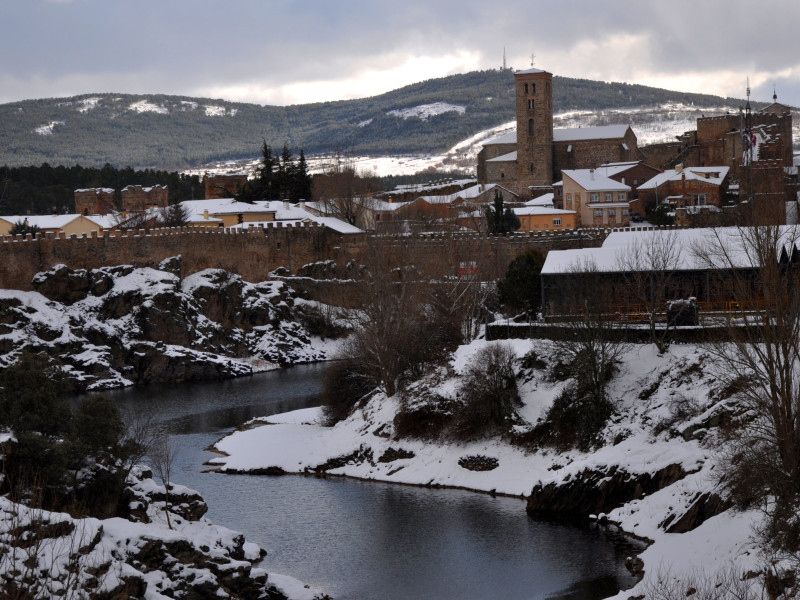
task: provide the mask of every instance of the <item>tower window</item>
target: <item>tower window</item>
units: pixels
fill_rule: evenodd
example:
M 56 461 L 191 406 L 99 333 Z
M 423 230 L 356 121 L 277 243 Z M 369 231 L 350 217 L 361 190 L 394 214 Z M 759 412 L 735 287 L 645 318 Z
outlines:
M 537 84 L 533 83 L 531 85 L 531 93 L 534 94 L 536 93 L 536 85 Z
M 527 95 L 529 92 L 529 87 L 527 83 L 525 83 L 524 86 L 524 93 Z
M 528 102 L 528 109 L 530 110 L 534 110 L 534 99 L 529 99 Z
M 530 163 L 529 169 L 530 167 L 530 172 L 533 173 L 534 171 L 534 163 Z
M 528 132 L 529 136 L 533 136 L 534 134 L 534 119 L 529 119 L 528 124 Z

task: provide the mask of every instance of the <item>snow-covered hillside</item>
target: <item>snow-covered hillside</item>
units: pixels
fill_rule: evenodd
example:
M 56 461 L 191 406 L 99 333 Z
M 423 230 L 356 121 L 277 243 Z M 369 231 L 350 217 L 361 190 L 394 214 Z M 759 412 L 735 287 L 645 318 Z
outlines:
M 714 376 L 710 356 L 700 346 L 676 345 L 660 356 L 651 344 L 630 348 L 608 390 L 616 410 L 602 433 L 603 445 L 594 451 L 559 450 L 510 443 L 507 439 L 489 438 L 471 442 L 431 441 L 396 437 L 394 431 L 401 398 L 378 395 L 334 427 L 323 427 L 321 409 L 306 409 L 254 422 L 249 429 L 233 433 L 215 445 L 224 456 L 214 461 L 223 472 L 315 472 L 416 485 L 438 485 L 529 497 L 529 511 L 539 502 L 560 495 L 562 502 L 587 503 L 596 518 L 650 543 L 641 555 L 645 579 L 633 589 L 618 594 L 619 600 L 635 596 L 658 577 L 685 581 L 701 571 L 708 575 L 732 569 L 739 573 L 759 571 L 763 557 L 752 538 L 752 529 L 762 516 L 756 512 L 738 512 L 729 508 L 718 475 L 719 448 L 723 438 L 716 426 L 735 409 L 735 400 Z M 518 379 L 522 401 L 515 432 L 522 435 L 536 425 L 566 384 L 550 377 L 547 357 L 554 355 L 552 343 L 545 340 L 517 340 L 509 342 L 487 342 L 479 340 L 458 349 L 447 367 L 410 388 L 406 399 L 413 404 L 427 398 L 456 398 L 464 372 L 482 348 L 489 344 L 508 344 L 518 358 Z M 490 470 L 470 470 L 466 458 L 484 458 Z
M 728 113 L 738 113 L 738 107 L 699 108 L 695 106 L 682 104 L 665 104 L 658 106 L 596 111 L 570 111 L 554 115 L 554 128 L 573 128 L 617 124 L 630 124 L 638 139 L 639 146 L 672 141 L 685 132 L 696 129 L 696 118 L 722 115 Z M 452 171 L 458 170 L 470 175 L 475 175 L 478 153 L 485 142 L 514 130 L 517 122 L 511 121 L 478 133 L 453 145 L 447 152 L 440 154 L 396 156 L 377 156 L 357 155 L 349 158 L 360 172 L 379 176 L 396 175 L 411 175 L 428 170 Z M 258 163 L 257 158 L 238 161 L 224 161 L 212 163 L 187 171 L 188 174 L 243 172 L 253 173 Z M 392 112 L 404 118 L 415 116 L 422 118 L 438 113 L 430 111 L 446 108 L 453 110 L 460 107 L 438 103 Z M 324 154 L 306 157 L 312 172 L 323 172 L 333 158 Z M 800 118 L 794 121 L 794 137 L 800 140 Z

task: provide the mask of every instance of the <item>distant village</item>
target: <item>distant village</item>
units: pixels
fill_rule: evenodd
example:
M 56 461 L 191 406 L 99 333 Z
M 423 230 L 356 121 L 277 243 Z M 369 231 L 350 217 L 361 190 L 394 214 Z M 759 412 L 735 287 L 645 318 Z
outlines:
M 366 196 L 320 198 L 315 202 L 266 199 L 249 203 L 234 198 L 248 180 L 244 173 L 205 176 L 205 199 L 183 201 L 177 214 L 170 215 L 166 186 L 129 186 L 119 191 L 121 206 L 115 201 L 117 191 L 109 188 L 75 189 L 75 213 L 43 216 L 19 215 L 0 216 L 0 235 L 9 235 L 21 223 L 37 231 L 63 236 L 101 235 L 107 231 L 179 226 L 235 229 L 316 224 L 343 234 L 454 231 L 487 232 L 487 207 L 507 207 L 519 218 L 518 232 L 548 232 L 595 228 L 613 229 L 667 222 L 683 226 L 708 226 L 735 222 L 743 206 L 756 209 L 761 218 L 777 225 L 797 221 L 797 168 L 793 163 L 791 109 L 773 99 L 773 103 L 757 112 L 751 110 L 749 101 L 739 114 L 698 118 L 696 130 L 686 132 L 675 141 L 640 147 L 630 125 L 553 129 L 552 73 L 533 68 L 516 72 L 516 130 L 486 142 L 478 155 L 476 178 L 419 186 L 408 186 Z

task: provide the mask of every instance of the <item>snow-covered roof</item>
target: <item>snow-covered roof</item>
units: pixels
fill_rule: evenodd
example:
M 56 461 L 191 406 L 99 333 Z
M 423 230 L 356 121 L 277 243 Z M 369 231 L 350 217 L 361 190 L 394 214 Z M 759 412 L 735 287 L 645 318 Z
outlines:
M 234 214 L 270 212 L 270 209 L 259 203 L 255 203 L 251 204 L 237 201 L 233 198 L 221 198 L 219 199 L 193 200 L 182 201 L 181 205 L 187 210 L 191 219 L 196 219 L 198 214 L 201 218 L 205 210 L 208 210 L 209 215 L 216 214 Z
M 113 193 L 115 192 L 114 188 L 108 188 L 102 187 L 104 188 L 89 188 L 75 189 L 73 193 L 77 193 L 94 192 L 95 194 L 104 193 Z
M 612 273 L 630 270 L 629 264 L 636 264 L 635 258 L 630 258 L 637 253 L 637 249 L 650 247 L 654 244 L 661 244 L 677 249 L 673 267 L 675 271 L 698 270 L 707 270 L 715 266 L 719 268 L 750 268 L 753 264 L 747 251 L 748 246 L 747 237 L 752 230 L 745 228 L 730 227 L 717 229 L 707 228 L 652 230 L 637 230 L 631 229 L 612 232 L 600 248 L 593 248 L 566 250 L 553 250 L 548 253 L 541 272 L 544 276 L 572 272 L 589 272 Z M 800 230 L 795 226 L 782 226 L 778 244 L 784 246 L 783 250 L 790 256 L 793 246 L 800 248 Z
M 491 145 L 506 144 L 517 144 L 517 134 L 516 129 L 514 130 L 489 140 L 483 143 L 483 146 Z
M 595 170 L 608 177 L 612 177 L 616 175 L 640 164 L 640 161 L 628 161 L 624 162 L 605 163 Z
M 571 211 L 544 206 L 523 206 L 525 207 L 512 208 L 513 212 L 518 216 L 539 215 L 553 215 L 576 214 L 575 211 Z
M 630 126 L 626 125 L 612 125 L 574 128 L 558 128 L 553 130 L 553 141 L 558 142 L 623 138 Z
M 553 206 L 554 202 L 554 193 L 548 193 L 523 203 L 527 206 L 541 206 L 539 207 Z
M 585 190 L 594 192 L 615 191 L 630 191 L 631 187 L 605 176 L 596 170 L 588 169 L 562 170 L 562 171 L 562 176 L 568 177 Z
M 652 178 L 638 187 L 639 190 L 643 190 L 654 189 L 669 181 L 675 180 L 679 180 L 685 175 L 687 181 L 704 181 L 711 184 L 720 185 L 728 174 L 730 168 L 726 166 L 713 166 L 709 167 L 686 167 L 681 170 L 676 169 L 665 171 L 656 175 Z
M 110 229 L 120 224 L 120 215 L 117 213 L 109 213 L 111 214 L 99 215 L 91 215 L 84 217 L 95 223 L 103 229 Z
M 387 211 L 392 212 L 410 203 L 411 202 L 390 202 L 379 199 L 369 199 L 371 203 L 366 206 L 370 207 L 373 211 Z
M 518 155 L 517 151 L 514 151 L 488 160 L 485 162 L 509 162 L 516 161 Z
M 27 225 L 39 227 L 41 229 L 60 229 L 82 216 L 78 214 L 65 214 L 63 215 L 26 215 L 0 216 L 1 219 L 13 224 L 27 221 Z
M 515 71 L 515 74 L 532 74 L 545 73 L 546 71 L 539 69 L 531 67 L 531 68 L 520 70 Z

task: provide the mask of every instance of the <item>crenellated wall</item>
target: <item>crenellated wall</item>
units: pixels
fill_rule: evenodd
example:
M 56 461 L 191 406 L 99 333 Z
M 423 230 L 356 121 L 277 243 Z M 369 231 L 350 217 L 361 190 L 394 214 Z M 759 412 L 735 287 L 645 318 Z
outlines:
M 415 236 L 343 235 L 321 226 L 290 227 L 278 224 L 243 231 L 236 229 L 174 228 L 126 233 L 106 232 L 106 236 L 59 237 L 52 233 L 0 238 L 0 288 L 31 290 L 33 275 L 62 263 L 73 269 L 89 269 L 124 264 L 140 267 L 155 267 L 166 258 L 181 255 L 182 277 L 207 268 L 221 268 L 241 275 L 246 281 L 268 280 L 269 271 L 285 266 L 294 274 L 305 264 L 331 259 L 343 268 L 349 261 L 369 265 L 377 256 L 385 267 L 414 266 L 419 272 L 432 277 L 456 276 L 472 269 L 480 280 L 490 280 L 502 276 L 511 260 L 527 250 L 535 249 L 544 252 L 548 250 L 599 246 L 610 231 L 601 229 L 566 232 L 534 232 L 497 237 L 473 233 L 428 234 Z

